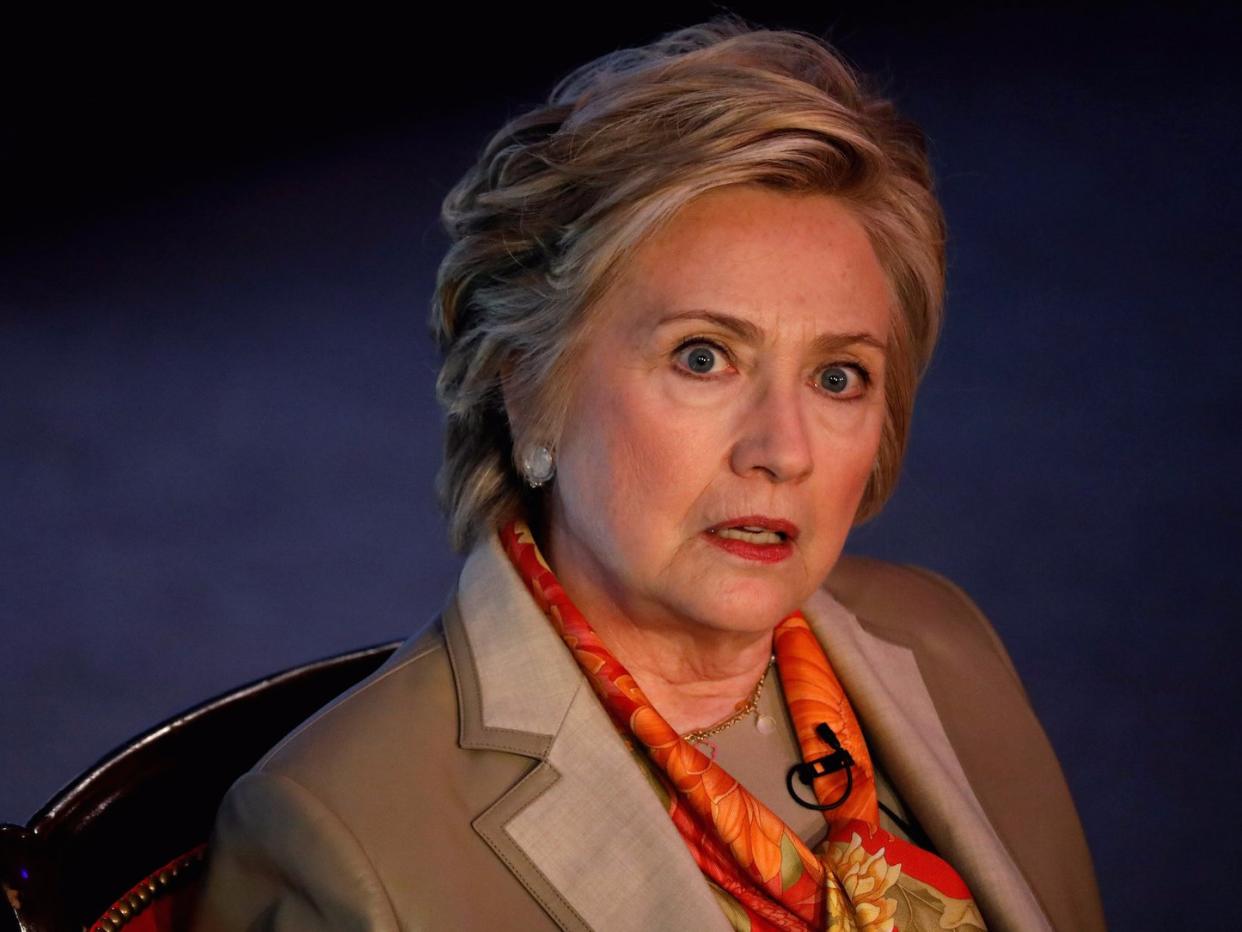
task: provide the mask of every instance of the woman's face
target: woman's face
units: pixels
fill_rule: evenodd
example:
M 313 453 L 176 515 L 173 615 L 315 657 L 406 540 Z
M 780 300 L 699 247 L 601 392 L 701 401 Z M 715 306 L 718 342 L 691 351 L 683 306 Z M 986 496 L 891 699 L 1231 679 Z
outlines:
M 788 195 L 754 185 L 716 189 L 693 201 L 635 252 L 597 307 L 592 337 L 578 350 L 573 394 L 557 452 L 548 530 L 549 561 L 589 620 L 605 612 L 641 625 L 673 623 L 740 633 L 767 631 L 821 585 L 841 550 L 875 461 L 885 416 L 884 385 L 892 303 L 886 280 L 863 228 L 843 202 L 824 195 Z

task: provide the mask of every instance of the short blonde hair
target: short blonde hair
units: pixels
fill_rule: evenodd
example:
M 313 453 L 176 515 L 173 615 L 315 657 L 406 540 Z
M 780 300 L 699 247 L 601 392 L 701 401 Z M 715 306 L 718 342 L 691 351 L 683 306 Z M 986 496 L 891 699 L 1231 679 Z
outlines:
M 881 97 L 866 92 L 858 76 L 826 42 L 809 34 L 753 28 L 732 16 L 672 32 L 647 46 L 610 53 L 572 72 L 555 87 L 546 103 L 512 120 L 493 137 L 476 163 L 446 197 L 441 216 L 452 242 L 438 273 L 431 325 L 444 358 L 436 389 L 446 413 L 445 456 L 437 485 L 454 546 L 463 550 L 480 534 L 523 511 L 537 523 L 542 498 L 525 486 L 514 455 L 532 441 L 555 447 L 575 375 L 570 350 L 589 330 L 592 307 L 637 245 L 693 198 L 715 187 L 740 183 L 759 184 L 790 192 L 832 194 L 847 203 L 863 223 L 892 289 L 895 311 L 886 389 L 886 419 L 876 464 L 856 517 L 861 521 L 879 511 L 897 482 L 918 383 L 932 354 L 942 316 L 945 268 L 943 215 L 935 196 L 922 132 Z M 514 411 L 530 412 L 512 425 L 506 415 L 501 379 Z

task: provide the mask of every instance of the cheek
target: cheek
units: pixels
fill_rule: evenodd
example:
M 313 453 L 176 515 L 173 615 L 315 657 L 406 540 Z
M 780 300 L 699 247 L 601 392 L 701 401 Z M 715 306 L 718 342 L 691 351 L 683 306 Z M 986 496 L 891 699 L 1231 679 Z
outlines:
M 624 392 L 610 386 L 593 386 L 579 392 L 563 429 L 558 457 L 558 483 L 571 520 L 580 527 L 593 524 L 598 530 L 621 527 L 615 519 L 634 490 L 643 488 L 645 467 L 649 467 L 652 450 L 635 418 L 630 401 Z
M 617 517 L 632 517 L 636 511 L 647 514 L 651 518 L 666 516 L 684 494 L 687 481 L 693 477 L 693 450 L 700 449 L 702 440 L 678 418 L 678 412 L 647 391 L 637 390 L 619 392 L 612 402 L 609 412 L 599 423 L 598 433 L 592 439 L 611 484 Z
M 704 451 L 711 448 L 703 428 L 711 419 L 671 404 L 656 389 L 614 383 L 604 391 L 596 390 L 581 392 L 564 432 L 561 471 L 566 499 L 581 520 L 593 523 L 599 532 L 646 540 L 646 531 L 660 523 L 681 521 L 691 509 L 708 480 L 704 473 Z
M 857 419 L 848 425 L 840 424 L 837 430 L 828 430 L 819 457 L 819 462 L 824 464 L 823 479 L 824 484 L 818 497 L 833 537 L 844 537 L 853 523 L 857 508 L 871 476 L 878 454 L 885 413 L 881 404 L 874 409 L 858 412 Z

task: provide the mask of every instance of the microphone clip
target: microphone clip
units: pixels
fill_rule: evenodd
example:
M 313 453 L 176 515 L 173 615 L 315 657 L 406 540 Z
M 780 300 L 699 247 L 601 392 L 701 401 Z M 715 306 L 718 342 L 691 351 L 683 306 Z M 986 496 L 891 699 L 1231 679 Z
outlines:
M 818 811 L 827 811 L 840 807 L 846 800 L 852 791 L 853 785 L 852 768 L 855 763 L 848 751 L 842 747 L 835 734 L 826 723 L 820 722 L 815 729 L 816 735 L 833 749 L 833 753 L 808 762 L 796 764 L 790 767 L 786 776 L 787 789 L 794 801 L 802 807 Z M 815 779 L 835 773 L 842 770 L 846 772 L 846 785 L 844 790 L 834 802 L 827 804 L 808 802 L 800 797 L 794 787 L 794 776 L 806 787 L 811 788 Z

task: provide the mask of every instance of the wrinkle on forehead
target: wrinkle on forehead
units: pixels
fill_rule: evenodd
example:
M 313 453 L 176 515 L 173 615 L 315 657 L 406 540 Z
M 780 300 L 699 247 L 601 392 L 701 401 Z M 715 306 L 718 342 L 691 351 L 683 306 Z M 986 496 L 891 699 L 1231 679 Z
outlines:
M 822 194 L 785 194 L 742 186 L 717 189 L 692 201 L 632 253 L 599 309 L 608 320 L 601 325 L 633 323 L 648 314 L 699 308 L 759 320 L 775 317 L 783 325 L 787 310 L 799 309 L 824 322 L 824 333 L 868 332 L 879 344 L 886 344 L 896 303 L 890 283 L 861 221 L 843 200 Z M 802 210 L 808 200 L 840 209 L 817 211 Z M 881 312 L 863 314 L 874 319 L 865 327 L 859 327 L 858 314 L 869 310 Z M 769 222 L 772 211 L 780 214 L 780 224 Z M 833 322 L 844 313 L 850 322 Z

